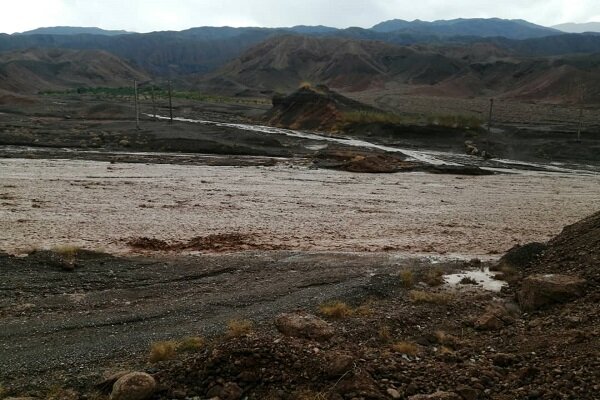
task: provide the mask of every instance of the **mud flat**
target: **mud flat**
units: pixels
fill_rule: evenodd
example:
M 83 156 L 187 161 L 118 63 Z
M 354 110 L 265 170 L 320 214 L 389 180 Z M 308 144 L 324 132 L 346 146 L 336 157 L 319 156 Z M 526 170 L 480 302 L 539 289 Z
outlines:
M 599 176 L 537 172 L 525 172 L 476 177 L 416 173 L 371 175 L 314 169 L 292 160 L 282 161 L 273 166 L 236 166 L 149 164 L 126 164 L 90 161 L 21 159 L 0 159 L 0 217 L 4 224 L 0 237 L 3 251 L 14 253 L 63 245 L 70 245 L 117 254 L 128 254 L 135 250 L 128 243 L 131 239 L 143 237 L 174 243 L 215 234 L 240 234 L 249 239 L 241 250 L 266 248 L 283 250 L 371 252 L 375 251 L 469 257 L 493 257 L 519 243 L 546 240 L 560 232 L 561 228 L 595 211 L 600 203 Z

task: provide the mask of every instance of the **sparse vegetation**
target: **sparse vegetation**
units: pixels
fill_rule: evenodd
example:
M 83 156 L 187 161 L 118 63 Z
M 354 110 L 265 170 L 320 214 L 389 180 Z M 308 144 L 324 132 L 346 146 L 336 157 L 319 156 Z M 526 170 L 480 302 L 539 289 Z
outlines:
M 345 124 L 367 124 L 371 123 L 394 124 L 398 125 L 407 124 L 413 124 L 418 123 L 418 120 L 412 117 L 402 116 L 381 111 L 363 110 L 348 112 L 344 113 L 342 119 Z
M 311 390 L 303 390 L 299 392 L 292 396 L 295 400 L 327 400 L 328 398 L 326 393 L 322 392 L 318 392 Z
M 161 342 L 156 342 L 151 345 L 149 360 L 152 363 L 173 359 L 176 355 L 178 344 L 174 341 L 159 341 Z
M 391 346 L 393 351 L 410 356 L 418 355 L 419 351 L 419 346 L 414 343 L 405 341 L 401 341 L 395 343 Z
M 434 269 L 429 271 L 424 275 L 423 280 L 423 281 L 429 285 L 429 286 L 434 287 L 440 286 L 444 284 L 444 280 L 443 278 L 444 272 L 440 269 Z
M 202 349 L 206 346 L 206 341 L 203 337 L 199 337 L 189 337 L 185 338 L 178 343 L 177 344 L 177 352 L 194 352 L 198 351 Z
M 0 385 L 0 399 L 1 399 L 5 398 L 8 394 L 8 392 L 6 388 L 1 384 Z
M 473 116 L 461 115 L 438 115 L 434 116 L 429 116 L 427 119 L 427 123 L 430 125 L 448 127 L 446 128 L 465 129 L 471 129 L 475 130 L 480 129 L 482 125 L 482 121 L 478 118 Z
M 470 277 L 463 277 L 459 282 L 459 284 L 464 285 L 478 285 L 478 283 L 474 278 Z
M 70 260 L 74 259 L 81 250 L 80 248 L 72 245 L 65 245 L 61 246 L 53 247 L 52 251 L 57 254 L 60 255 L 65 258 Z
M 350 306 L 343 302 L 339 301 L 336 301 L 323 304 L 319 307 L 320 313 L 325 316 L 336 319 L 341 319 L 349 317 L 354 314 L 354 310 Z
M 392 336 L 391 329 L 386 325 L 387 326 L 382 326 L 378 331 L 378 336 L 380 341 L 386 343 L 391 341 L 392 340 Z
M 435 335 L 437 342 L 447 348 L 456 349 L 460 347 L 461 343 L 460 339 L 453 335 L 447 333 L 443 331 L 437 331 L 436 330 Z
M 231 338 L 234 337 L 238 337 L 246 335 L 252 332 L 253 328 L 253 322 L 245 319 L 235 319 L 229 321 L 227 327 L 228 325 L 226 336 Z
M 79 398 L 78 394 L 72 390 L 63 388 L 59 386 L 52 386 L 48 391 L 45 397 L 46 400 L 78 400 Z
M 91 95 L 100 98 L 110 98 L 129 99 L 134 97 L 134 91 L 133 87 L 121 87 L 117 88 L 101 87 L 89 88 L 84 87 L 65 91 L 44 91 L 39 94 L 49 96 L 74 95 Z M 198 92 L 188 91 L 180 91 L 172 90 L 172 97 L 182 99 L 216 103 L 245 104 L 268 104 L 270 100 L 259 98 L 243 98 L 209 95 Z M 144 86 L 139 88 L 138 95 L 142 101 L 149 101 L 152 96 L 152 90 L 154 89 L 155 100 L 168 99 L 168 90 L 158 86 Z
M 412 302 L 417 303 L 445 304 L 449 303 L 451 299 L 451 295 L 446 293 L 436 293 L 414 290 L 409 293 L 409 297 Z
M 402 284 L 403 287 L 408 288 L 412 288 L 414 285 L 414 275 L 412 271 L 408 270 L 404 270 L 400 272 L 400 280 Z

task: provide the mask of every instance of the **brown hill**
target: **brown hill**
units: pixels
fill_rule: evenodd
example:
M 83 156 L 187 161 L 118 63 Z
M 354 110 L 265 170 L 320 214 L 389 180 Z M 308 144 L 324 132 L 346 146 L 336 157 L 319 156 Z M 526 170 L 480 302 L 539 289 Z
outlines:
M 350 91 L 358 91 L 381 86 L 390 81 L 396 81 L 412 84 L 433 84 L 452 76 L 465 67 L 464 63 L 425 49 L 419 51 L 406 47 L 402 47 L 374 41 L 360 41 L 348 39 L 293 36 L 279 36 L 266 41 L 250 50 L 218 71 L 203 82 L 204 86 L 228 87 L 230 91 L 241 93 L 248 89 L 266 92 L 288 92 L 298 87 L 304 82 L 315 84 L 324 84 L 332 88 Z
M 598 55 L 589 55 L 569 58 L 555 59 L 513 60 L 502 60 L 485 63 L 473 63 L 459 73 L 434 85 L 414 89 L 411 93 L 444 96 L 451 96 L 460 97 L 489 95 L 524 100 L 533 100 L 557 103 L 577 103 L 582 101 L 588 103 L 600 103 L 600 62 Z
M 390 83 L 414 86 L 409 93 L 448 97 L 490 96 L 557 103 L 600 102 L 600 55 L 589 54 L 580 56 L 523 58 L 492 44 L 481 43 L 470 46 L 423 46 L 403 47 L 376 41 L 294 36 L 274 37 L 254 47 L 238 58 L 203 80 L 200 86 L 204 89 L 224 91 L 238 95 L 270 94 L 274 92 L 289 92 L 303 83 L 324 84 L 337 90 L 348 91 L 360 91 L 383 87 Z
M 307 85 L 288 96 L 274 96 L 273 101 L 273 108 L 265 114 L 265 118 L 269 124 L 295 129 L 330 131 L 339 129 L 346 122 L 348 113 L 367 112 L 378 112 L 379 110 L 343 96 L 330 90 L 324 84 L 313 88 Z
M 144 80 L 149 79 L 147 75 L 119 58 L 105 51 L 90 50 L 34 49 L 35 50 L 16 51 L 0 53 L 0 89 L 10 92 L 24 94 L 33 94 L 42 91 L 67 89 L 81 87 L 117 87 L 130 85 L 133 79 Z

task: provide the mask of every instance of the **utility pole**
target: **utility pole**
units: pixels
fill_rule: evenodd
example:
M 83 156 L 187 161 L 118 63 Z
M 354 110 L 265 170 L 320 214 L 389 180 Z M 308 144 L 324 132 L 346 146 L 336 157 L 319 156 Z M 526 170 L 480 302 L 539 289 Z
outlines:
M 136 120 L 136 127 L 139 131 L 140 128 L 139 119 L 139 106 L 138 93 L 137 80 L 134 79 L 134 93 Z
M 172 97 L 172 84 L 170 79 L 168 82 L 168 88 L 169 102 L 170 118 L 170 122 L 172 125 L 173 121 L 173 116 Z
M 152 106 L 153 110 L 153 118 L 155 122 L 157 119 L 157 115 L 155 97 L 154 89 L 154 85 L 152 82 L 151 89 Z
M 491 132 L 492 120 L 493 115 L 493 111 L 494 99 L 492 98 L 491 97 L 490 102 L 489 114 L 487 130 L 488 132 L 488 137 Z
M 579 90 L 580 98 L 580 107 L 579 118 L 577 134 L 577 141 L 580 142 L 581 140 L 581 133 L 583 125 L 583 116 L 584 96 L 584 89 L 583 84 L 580 84 Z
M 580 106 L 579 120 L 577 134 L 577 141 L 580 142 L 581 140 L 581 134 L 583 123 L 583 102 Z

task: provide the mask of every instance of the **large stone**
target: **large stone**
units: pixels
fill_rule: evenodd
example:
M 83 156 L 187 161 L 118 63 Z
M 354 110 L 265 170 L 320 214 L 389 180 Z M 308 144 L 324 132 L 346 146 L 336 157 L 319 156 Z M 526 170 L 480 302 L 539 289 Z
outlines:
M 584 293 L 586 282 L 584 279 L 574 276 L 555 274 L 541 274 L 537 275 L 532 275 L 524 279 L 522 283 L 521 289 L 518 294 L 518 300 L 522 310 L 531 311 L 539 309 L 555 304 L 568 302 L 582 296 Z
M 277 316 L 275 320 L 275 324 L 278 330 L 285 335 L 289 336 L 313 339 L 318 340 L 326 340 L 332 337 L 334 333 L 334 331 L 331 325 L 325 321 L 311 314 L 297 312 L 299 313 L 288 313 Z
M 151 375 L 141 372 L 133 372 L 120 377 L 114 384 L 112 392 L 110 396 L 110 400 L 145 400 L 151 397 L 156 389 L 156 381 Z
M 462 400 L 461 396 L 457 394 L 452 392 L 439 391 L 434 393 L 426 395 L 422 394 L 408 397 L 408 400 Z

